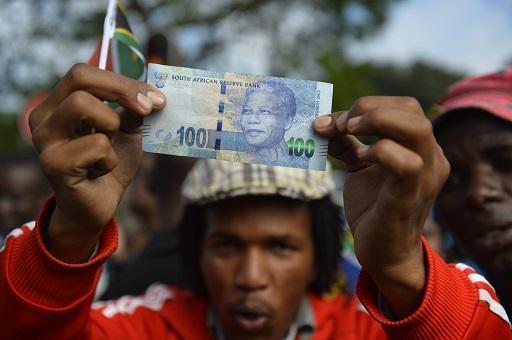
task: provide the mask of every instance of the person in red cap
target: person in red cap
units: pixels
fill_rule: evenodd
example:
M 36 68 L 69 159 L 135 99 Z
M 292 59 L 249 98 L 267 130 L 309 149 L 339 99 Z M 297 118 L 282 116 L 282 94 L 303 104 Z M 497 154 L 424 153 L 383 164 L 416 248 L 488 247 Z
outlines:
M 512 213 L 512 67 L 502 72 L 467 78 L 453 84 L 439 102 L 440 114 L 434 121 L 434 131 L 439 143 L 451 165 L 451 173 L 436 201 L 435 208 L 437 217 L 453 236 L 457 248 L 472 259 L 489 278 L 506 310 L 512 313 Z M 473 275 L 473 281 L 485 282 L 482 276 Z M 489 305 L 495 305 L 495 301 L 489 299 Z

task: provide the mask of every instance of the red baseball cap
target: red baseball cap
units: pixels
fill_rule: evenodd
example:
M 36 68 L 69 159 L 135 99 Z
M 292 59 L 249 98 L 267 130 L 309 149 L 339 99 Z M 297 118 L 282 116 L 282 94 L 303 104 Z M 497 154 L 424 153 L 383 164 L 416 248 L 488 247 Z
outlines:
M 455 110 L 471 108 L 482 109 L 489 113 L 506 120 L 512 123 L 512 66 L 503 71 L 485 75 L 465 78 L 457 82 L 450 86 L 438 102 L 439 109 L 437 117 L 433 123 L 438 123 L 439 119 L 448 113 Z

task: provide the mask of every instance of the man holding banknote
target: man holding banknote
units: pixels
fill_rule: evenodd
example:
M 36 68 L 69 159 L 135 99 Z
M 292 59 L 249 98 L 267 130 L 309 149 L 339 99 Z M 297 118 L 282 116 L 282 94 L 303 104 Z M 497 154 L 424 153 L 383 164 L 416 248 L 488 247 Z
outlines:
M 318 253 L 328 247 L 315 241 L 319 228 L 313 217 L 314 206 L 329 193 L 329 180 L 306 170 L 300 175 L 288 168 L 288 182 L 275 172 L 251 166 L 236 176 L 229 170 L 213 170 L 203 163 L 207 171 L 184 191 L 188 199 L 202 211 L 204 225 L 189 226 L 203 232 L 196 265 L 205 290 L 193 293 L 159 285 L 151 287 L 143 297 L 129 297 L 90 308 L 101 265 L 116 247 L 117 232 L 113 216 L 120 199 L 137 169 L 141 154 L 142 118 L 170 104 L 158 90 L 150 85 L 84 65 L 77 65 L 71 69 L 44 103 L 31 115 L 30 122 L 35 146 L 40 154 L 41 165 L 55 192 L 55 197 L 47 202 L 35 224 L 23 226 L 12 233 L 0 254 L 0 324 L 3 338 L 92 339 L 224 339 L 413 339 L 512 338 L 508 318 L 495 312 L 501 308 L 491 287 L 471 280 L 475 277 L 468 269 L 448 265 L 433 252 L 420 234 L 431 205 L 449 172 L 449 166 L 433 136 L 431 126 L 415 99 L 399 97 L 364 97 L 355 102 L 349 111 L 322 116 L 315 121 L 315 132 L 329 138 L 329 154 L 344 161 L 347 169 L 344 197 L 347 219 L 354 235 L 355 251 L 363 269 L 358 286 L 358 295 L 368 314 L 355 297 L 321 297 L 325 290 L 314 283 L 326 273 L 319 273 Z M 355 136 L 374 135 L 380 139 L 370 147 L 360 143 Z M 223 192 L 228 186 L 212 186 L 218 178 L 229 180 L 237 194 Z M 114 111 L 102 101 L 117 101 L 125 110 Z

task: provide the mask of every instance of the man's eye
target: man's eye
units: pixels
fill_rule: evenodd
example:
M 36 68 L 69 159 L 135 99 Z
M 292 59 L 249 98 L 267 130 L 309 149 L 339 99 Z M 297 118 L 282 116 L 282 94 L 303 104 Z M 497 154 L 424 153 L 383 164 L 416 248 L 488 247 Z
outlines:
M 249 109 L 244 108 L 241 113 L 243 114 L 241 115 L 248 115 L 252 114 L 252 111 Z
M 269 246 L 271 250 L 277 253 L 281 253 L 288 252 L 295 250 L 297 248 L 292 245 L 285 242 L 274 242 L 269 245 Z
M 273 113 L 270 111 L 265 109 L 261 109 L 260 112 L 260 114 L 265 115 L 270 115 Z

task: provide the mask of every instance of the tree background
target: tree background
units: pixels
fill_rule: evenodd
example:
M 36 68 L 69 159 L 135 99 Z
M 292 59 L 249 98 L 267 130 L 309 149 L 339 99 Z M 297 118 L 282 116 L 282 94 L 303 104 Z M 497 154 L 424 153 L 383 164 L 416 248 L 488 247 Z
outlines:
M 348 108 L 355 99 L 364 95 L 405 95 L 417 97 L 426 112 L 445 88 L 463 74 L 420 60 L 404 67 L 386 63 L 362 62 L 349 57 L 345 52 L 350 41 L 374 35 L 388 19 L 389 6 L 402 0 L 278 0 L 127 0 L 128 15 L 132 28 L 143 44 L 153 32 L 164 33 L 170 44 L 169 64 L 216 70 L 263 74 L 326 81 L 334 84 L 333 111 Z M 0 71 L 3 76 L 0 85 L 0 152 L 9 152 L 29 147 L 18 135 L 16 125 L 17 115 L 29 94 L 51 88 L 70 66 L 77 62 L 86 61 L 92 53 L 102 31 L 106 1 L 70 0 L 0 0 Z

